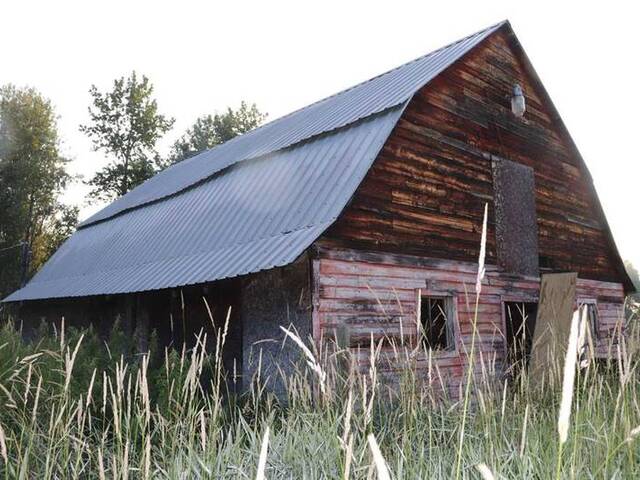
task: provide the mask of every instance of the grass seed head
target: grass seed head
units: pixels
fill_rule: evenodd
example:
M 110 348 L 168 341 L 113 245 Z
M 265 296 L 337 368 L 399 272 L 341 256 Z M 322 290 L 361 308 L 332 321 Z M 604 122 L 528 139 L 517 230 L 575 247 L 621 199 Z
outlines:
M 488 466 L 484 463 L 480 463 L 474 466 L 477 469 L 481 476 L 483 480 L 494 480 L 495 478 L 492 472 Z

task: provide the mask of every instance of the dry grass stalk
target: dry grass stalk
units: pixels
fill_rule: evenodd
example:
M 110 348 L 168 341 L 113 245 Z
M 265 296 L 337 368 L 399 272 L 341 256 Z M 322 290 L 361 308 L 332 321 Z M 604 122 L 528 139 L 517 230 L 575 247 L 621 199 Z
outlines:
M 495 480 L 495 478 L 492 472 L 488 466 L 484 463 L 480 463 L 474 466 L 477 469 L 481 476 L 483 480 Z
M 350 476 L 352 457 L 353 459 L 353 437 L 354 436 L 350 435 L 346 446 L 345 455 L 345 465 L 344 469 L 343 480 L 349 480 Z
M 65 378 L 64 391 L 67 392 L 72 376 L 72 372 L 76 357 L 81 344 L 84 337 L 84 333 L 80 337 L 72 354 L 70 356 L 69 354 L 68 348 L 65 357 Z
M 565 359 L 563 376 L 562 393 L 558 419 L 558 432 L 560 444 L 564 444 L 567 440 L 570 421 L 571 410 L 576 367 L 581 314 L 585 319 L 586 309 L 582 308 L 574 312 L 571 323 L 571 327 Z
M 637 436 L 640 435 L 640 426 L 637 426 L 630 431 L 626 439 L 625 438 L 625 443 L 632 443 Z
M 526 442 L 527 423 L 528 419 L 529 411 L 529 404 L 527 404 L 525 408 L 525 413 L 524 415 L 522 431 L 520 447 L 520 451 L 519 453 L 521 458 L 524 457 L 524 453 Z
M 345 415 L 344 420 L 344 424 L 343 435 L 341 441 L 342 446 L 346 445 L 347 440 L 350 435 L 350 427 L 351 423 L 352 409 L 353 395 L 352 390 L 349 390 Z
M 299 336 L 290 330 L 280 326 L 280 329 L 300 347 L 306 357 L 307 364 L 316 374 L 318 378 L 321 391 L 324 396 L 326 393 L 326 374 L 311 351 L 299 337 Z
M 99 448 L 97 453 L 98 459 L 98 469 L 99 479 L 102 480 L 106 480 L 105 470 L 104 466 L 103 457 L 103 453 L 101 448 Z
M 481 291 L 482 280 L 484 279 L 485 273 L 486 240 L 487 236 L 488 207 L 488 204 L 485 204 L 482 229 L 480 250 L 479 254 L 478 269 L 475 288 L 476 290 L 476 294 L 479 295 Z
M 267 457 L 270 431 L 269 427 L 267 425 L 263 438 L 260 453 L 258 465 L 257 469 L 256 480 L 265 480 L 265 474 Z
M 146 439 L 144 453 L 144 463 L 143 478 L 146 480 L 150 478 L 151 456 L 151 440 L 149 436 L 147 436 Z
M 455 479 L 460 477 L 462 461 L 462 449 L 464 440 L 470 392 L 473 375 L 477 334 L 477 324 L 479 303 L 482 281 L 485 275 L 485 263 L 488 215 L 488 204 L 485 204 L 478 265 L 478 271 L 476 279 L 476 290 L 474 316 L 472 323 L 472 336 L 470 352 L 467 356 L 468 360 L 466 380 L 464 392 L 462 418 L 459 436 L 459 440 L 457 452 L 456 469 Z
M 0 455 L 3 459 L 5 464 L 8 464 L 8 455 L 6 443 L 6 436 L 1 424 L 0 425 Z
M 587 310 L 584 306 L 573 313 L 564 365 L 562 390 L 557 427 L 559 439 L 557 456 L 556 471 L 556 479 L 560 480 L 562 468 L 562 455 L 563 445 L 567 442 L 573 398 L 573 393 L 578 353 L 578 345 L 580 337 L 580 330 L 586 320 Z
M 128 439 L 125 443 L 123 455 L 122 477 L 123 480 L 127 480 L 129 476 L 129 443 Z
M 35 397 L 34 399 L 34 403 L 32 411 L 32 424 L 34 424 L 36 420 L 41 390 L 42 388 L 42 377 L 40 376 L 38 380 Z
M 206 451 L 206 424 L 205 413 L 203 409 L 201 409 L 199 414 L 200 426 L 200 433 L 201 447 L 203 452 Z
M 391 478 L 384 458 L 382 455 L 375 437 L 373 434 L 369 434 L 367 437 L 368 442 L 374 461 L 378 477 L 379 480 L 390 480 Z

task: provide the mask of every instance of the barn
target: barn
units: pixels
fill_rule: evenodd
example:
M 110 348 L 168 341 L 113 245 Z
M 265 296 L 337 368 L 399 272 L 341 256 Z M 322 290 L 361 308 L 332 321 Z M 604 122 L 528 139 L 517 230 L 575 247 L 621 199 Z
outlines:
M 466 298 L 475 282 L 484 208 L 488 205 L 486 276 L 478 305 L 479 350 L 506 366 L 515 332 L 535 329 L 542 282 L 555 274 L 569 275 L 571 303 L 587 304 L 599 355 L 620 324 L 625 295 L 633 289 L 617 250 L 587 168 L 509 23 L 502 22 L 281 118 L 163 171 L 87 219 L 26 286 L 3 300 L 17 304 L 22 318 L 110 325 L 119 317 L 125 329 L 156 330 L 164 343 L 190 341 L 198 330 L 219 327 L 231 307 L 225 364 L 237 374 L 239 388 L 246 388 L 256 371 L 258 357 L 264 372 L 284 369 L 298 357 L 297 346 L 283 344 L 281 326 L 294 326 L 301 336 L 322 344 L 340 331 L 364 369 L 369 355 L 359 348 L 373 340 L 393 338 L 422 345 L 452 389 L 461 383 L 471 336 L 473 310 Z M 383 368 L 396 373 L 403 365 L 389 360 Z M 271 387 L 277 391 L 282 386 L 273 379 Z M 391 346 L 381 342 L 382 353 Z

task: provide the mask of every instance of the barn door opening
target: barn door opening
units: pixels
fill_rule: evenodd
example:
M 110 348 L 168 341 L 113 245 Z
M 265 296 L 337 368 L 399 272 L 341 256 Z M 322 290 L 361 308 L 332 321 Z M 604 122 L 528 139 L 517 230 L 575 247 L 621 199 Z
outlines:
M 526 370 L 531 352 L 533 334 L 534 334 L 537 316 L 538 304 L 531 302 L 504 302 L 504 314 L 506 330 L 506 373 L 513 379 L 518 378 L 522 372 Z
M 214 356 L 218 356 L 222 363 L 221 373 L 227 387 L 222 389 L 224 393 L 240 393 L 241 383 L 243 346 L 242 341 L 242 324 L 240 316 L 238 279 L 229 279 L 205 285 L 187 286 L 164 295 L 170 299 L 169 315 L 163 310 L 158 310 L 165 315 L 164 328 L 160 337 L 164 346 L 170 346 L 181 353 L 184 347 L 189 351 L 204 342 L 207 352 Z M 203 372 L 204 388 L 212 386 L 208 376 L 213 376 L 216 372 L 211 369 Z M 220 352 L 218 350 L 224 336 L 224 343 Z

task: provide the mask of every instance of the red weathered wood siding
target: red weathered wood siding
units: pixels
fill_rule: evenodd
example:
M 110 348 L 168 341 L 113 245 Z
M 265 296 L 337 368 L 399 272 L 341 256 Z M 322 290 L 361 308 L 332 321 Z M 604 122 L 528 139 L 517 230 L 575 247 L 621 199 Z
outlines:
M 313 323 L 316 338 L 333 338 L 341 325 L 345 326 L 350 336 L 350 344 L 354 357 L 363 371 L 369 368 L 370 340 L 378 341 L 387 337 L 393 337 L 396 344 L 413 345 L 416 341 L 417 302 L 418 290 L 456 295 L 457 320 L 456 352 L 435 353 L 429 370 L 429 360 L 422 351 L 414 360 L 418 368 L 426 377 L 431 375 L 432 381 L 439 382 L 438 375 L 443 378 L 452 395 L 456 396 L 467 360 L 465 353 L 470 348 L 475 296 L 474 290 L 477 268 L 475 263 L 386 254 L 366 253 L 353 250 L 322 250 L 314 265 L 314 276 L 317 283 L 314 299 Z M 504 340 L 503 301 L 538 301 L 540 282 L 538 278 L 509 275 L 501 272 L 496 267 L 488 266 L 479 302 L 477 351 L 482 354 L 486 365 L 494 365 L 499 373 L 506 346 Z M 605 355 L 623 316 L 624 291 L 621 284 L 583 279 L 577 281 L 577 301 L 596 300 L 599 317 L 599 329 L 598 354 Z M 404 356 L 397 357 L 391 342 L 383 344 L 378 367 L 382 374 L 397 375 L 406 364 Z
M 535 170 L 535 192 L 540 254 L 550 271 L 574 271 L 584 278 L 621 282 L 620 261 L 613 249 L 587 173 L 570 142 L 554 119 L 552 107 L 546 103 L 538 85 L 527 73 L 522 61 L 510 44 L 513 40 L 503 30 L 489 38 L 467 56 L 439 76 L 414 97 L 349 206 L 325 236 L 337 245 L 372 250 L 408 253 L 438 258 L 471 261 L 476 259 L 484 204 L 488 202 L 490 209 L 487 262 L 496 263 L 491 155 L 528 165 Z M 523 120 L 516 118 L 510 111 L 510 97 L 514 83 L 523 85 L 528 109 Z

